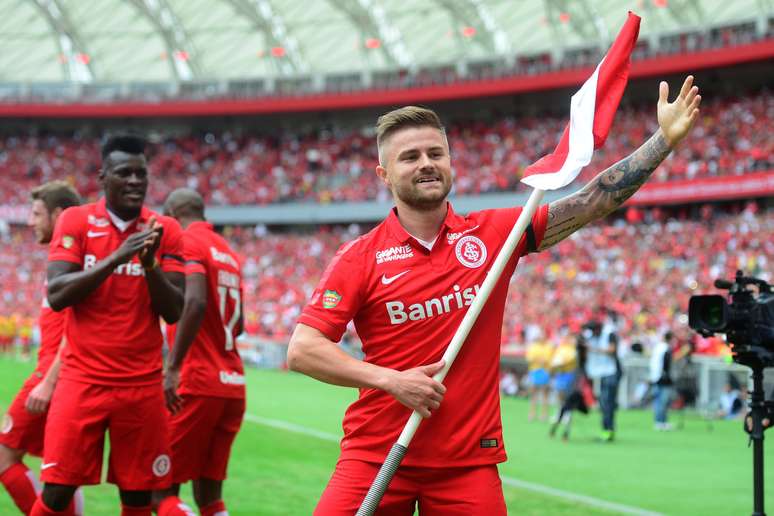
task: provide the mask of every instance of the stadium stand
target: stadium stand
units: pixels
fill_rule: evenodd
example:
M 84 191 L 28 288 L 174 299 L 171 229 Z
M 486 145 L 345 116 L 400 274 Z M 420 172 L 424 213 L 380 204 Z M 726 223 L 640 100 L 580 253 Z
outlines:
M 379 184 L 373 170 L 378 158 L 368 130 L 322 129 L 306 135 L 291 132 L 269 136 L 220 132 L 166 139 L 157 146 L 153 164 L 154 175 L 160 179 L 149 192 L 149 201 L 159 205 L 171 190 L 185 185 L 201 191 L 209 205 L 262 205 L 292 201 L 307 201 L 327 204 L 346 201 L 389 200 L 388 192 Z M 739 98 L 710 98 L 705 102 L 701 123 L 693 137 L 661 166 L 650 182 L 679 181 L 774 170 L 774 141 L 767 130 L 774 120 L 774 97 L 767 89 L 759 93 Z M 527 189 L 518 182 L 523 169 L 554 147 L 566 121 L 566 116 L 502 116 L 489 120 L 457 120 L 447 128 L 454 158 L 455 192 L 458 196 Z M 98 195 L 98 139 L 77 134 L 63 136 L 7 136 L 0 141 L 0 204 L 10 205 L 26 203 L 26 191 L 39 183 L 56 178 L 69 178 L 88 199 Z M 604 148 L 594 156 L 594 160 L 576 182 L 582 185 L 598 171 L 621 159 L 655 130 L 652 102 L 646 105 L 618 113 L 613 132 Z
M 752 275 L 770 274 L 774 251 L 774 210 L 760 210 L 755 201 L 732 206 L 739 213 L 729 213 L 707 204 L 694 214 L 667 211 L 661 208 L 645 209 L 629 208 L 625 216 L 574 235 L 548 252 L 529 256 L 512 279 L 504 326 L 504 351 L 512 353 L 523 352 L 523 335 L 550 335 L 563 326 L 578 328 L 604 308 L 614 310 L 623 315 L 625 341 L 656 333 L 666 326 L 684 324 L 689 295 L 708 291 L 715 277 L 731 277 L 738 268 Z M 246 331 L 251 335 L 278 342 L 286 342 L 300 312 L 322 273 L 327 262 L 339 246 L 368 229 L 353 224 L 349 227 L 323 227 L 311 233 L 273 232 L 262 226 L 226 227 L 224 233 L 244 259 Z M 0 281 L 4 286 L 0 312 L 19 320 L 35 316 L 40 302 L 46 250 L 35 244 L 26 228 L 14 228 L 4 235 L 0 261 Z M 719 351 L 697 338 L 698 352 L 714 353 Z

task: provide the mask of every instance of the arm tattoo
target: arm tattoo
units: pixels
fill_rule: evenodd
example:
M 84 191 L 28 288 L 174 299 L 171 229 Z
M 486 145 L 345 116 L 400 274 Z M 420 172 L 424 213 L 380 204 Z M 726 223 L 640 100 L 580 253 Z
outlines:
M 632 154 L 600 173 L 579 191 L 550 205 L 546 232 L 540 246 L 542 250 L 562 240 L 591 221 L 602 218 L 619 207 L 641 187 L 657 167 L 668 155 L 671 149 L 659 131 Z
M 671 150 L 659 131 L 634 153 L 611 167 L 599 175 L 591 183 L 597 183 L 597 187 L 608 195 L 603 199 L 610 207 L 611 211 L 621 205 L 639 189 L 650 176 L 655 169 L 667 156 Z

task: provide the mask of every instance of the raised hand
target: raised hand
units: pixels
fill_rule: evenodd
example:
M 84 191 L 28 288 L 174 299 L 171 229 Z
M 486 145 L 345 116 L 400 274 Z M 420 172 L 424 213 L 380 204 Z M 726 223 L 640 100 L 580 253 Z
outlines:
M 389 386 L 386 390 L 402 404 L 409 408 L 418 412 L 423 418 L 431 417 L 431 411 L 438 409 L 446 391 L 445 386 L 439 382 L 435 381 L 432 377 L 444 367 L 444 360 L 435 363 L 402 371 L 396 371 Z
M 678 96 L 673 103 L 668 102 L 669 86 L 664 80 L 660 84 L 657 111 L 658 122 L 665 139 L 670 148 L 674 148 L 688 133 L 698 118 L 701 99 L 698 87 L 693 86 L 693 76 L 689 76 L 685 79 Z

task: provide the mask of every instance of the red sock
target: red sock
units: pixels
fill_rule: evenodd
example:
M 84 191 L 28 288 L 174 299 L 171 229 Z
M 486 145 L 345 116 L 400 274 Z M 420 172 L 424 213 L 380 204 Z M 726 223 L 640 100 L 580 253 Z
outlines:
M 200 510 L 201 516 L 228 516 L 228 512 L 224 503 L 221 499 L 204 507 L 201 507 Z
M 38 486 L 37 481 L 33 473 L 22 463 L 15 463 L 3 472 L 0 476 L 0 483 L 3 484 L 16 505 L 24 514 L 28 514 L 31 510 L 37 497 Z
M 142 507 L 129 506 L 122 504 L 121 509 L 121 516 L 152 516 L 152 510 L 150 505 Z
M 157 511 L 157 516 L 196 516 L 194 511 L 180 499 L 176 496 L 167 496 L 159 505 Z

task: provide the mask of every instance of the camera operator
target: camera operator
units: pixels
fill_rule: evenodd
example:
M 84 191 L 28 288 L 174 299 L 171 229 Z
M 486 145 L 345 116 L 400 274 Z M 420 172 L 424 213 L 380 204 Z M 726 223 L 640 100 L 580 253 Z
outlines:
M 603 442 L 612 442 L 614 438 L 618 388 L 621 375 L 620 365 L 617 359 L 617 351 L 618 337 L 611 325 L 604 325 L 599 321 L 594 320 L 586 324 L 582 335 L 587 349 L 586 371 L 588 378 L 599 381 L 600 389 L 598 400 L 602 415 L 602 430 L 599 440 Z

